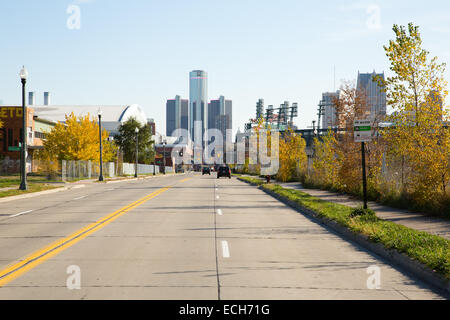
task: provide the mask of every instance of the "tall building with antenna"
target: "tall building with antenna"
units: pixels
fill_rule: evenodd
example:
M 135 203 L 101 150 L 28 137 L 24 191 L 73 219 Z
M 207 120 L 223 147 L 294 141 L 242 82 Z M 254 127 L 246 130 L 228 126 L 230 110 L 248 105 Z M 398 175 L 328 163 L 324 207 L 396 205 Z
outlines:
M 208 109 L 208 95 L 207 72 L 200 70 L 195 70 L 189 73 L 189 130 L 192 140 L 196 139 L 195 138 L 194 130 L 195 128 L 195 123 L 201 121 L 201 132 L 198 133 L 201 135 L 200 139 L 203 139 L 204 134 L 207 129 Z

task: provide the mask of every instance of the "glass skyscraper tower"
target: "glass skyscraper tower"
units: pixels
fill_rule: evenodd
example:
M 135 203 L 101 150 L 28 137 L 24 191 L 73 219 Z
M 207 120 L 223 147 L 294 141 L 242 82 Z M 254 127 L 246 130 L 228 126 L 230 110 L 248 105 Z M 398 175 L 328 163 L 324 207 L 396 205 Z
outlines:
M 188 130 L 188 117 L 189 111 L 188 100 L 182 99 L 178 94 L 175 99 L 171 99 L 167 100 L 166 107 L 166 135 L 171 137 L 176 129 L 183 129 Z
M 208 109 L 208 97 L 207 76 L 207 72 L 200 70 L 195 70 L 189 73 L 190 82 L 189 89 L 190 93 L 189 106 L 189 130 L 192 140 L 196 139 L 195 138 L 194 131 L 194 125 L 196 121 L 201 121 L 201 133 L 199 130 L 198 133 L 202 135 L 198 141 L 203 141 L 203 135 L 207 129 Z

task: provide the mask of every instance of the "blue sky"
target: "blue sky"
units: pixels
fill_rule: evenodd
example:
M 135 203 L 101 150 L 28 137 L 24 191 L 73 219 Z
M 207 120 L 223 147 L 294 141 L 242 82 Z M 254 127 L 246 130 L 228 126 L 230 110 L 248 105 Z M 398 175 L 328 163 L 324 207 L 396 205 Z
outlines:
M 277 106 L 285 100 L 299 103 L 299 117 L 296 122 L 302 128 L 309 126 L 316 117 L 318 103 L 322 92 L 337 90 L 343 80 L 355 81 L 358 72 L 384 71 L 389 74 L 389 64 L 382 48 L 393 36 L 392 25 L 413 22 L 421 27 L 424 47 L 443 62 L 450 61 L 450 4 L 446 1 L 361 1 L 239 0 L 218 1 L 214 0 L 124 0 L 1 0 L 0 5 L 0 99 L 5 104 L 20 104 L 19 70 L 24 63 L 30 74 L 28 89 L 36 92 L 38 105 L 43 102 L 43 91 L 51 91 L 53 104 L 89 104 L 110 105 L 138 103 L 143 106 L 149 118 L 155 118 L 158 132 L 165 132 L 165 100 L 178 94 L 188 99 L 188 72 L 195 69 L 206 70 L 209 75 L 209 100 L 222 95 L 233 100 L 233 127 L 242 129 L 245 122 L 254 115 L 257 98 L 264 98 L 266 103 Z M 67 7 L 77 4 L 81 13 L 81 29 L 67 29 Z M 334 85 L 334 65 L 336 69 L 336 89 Z

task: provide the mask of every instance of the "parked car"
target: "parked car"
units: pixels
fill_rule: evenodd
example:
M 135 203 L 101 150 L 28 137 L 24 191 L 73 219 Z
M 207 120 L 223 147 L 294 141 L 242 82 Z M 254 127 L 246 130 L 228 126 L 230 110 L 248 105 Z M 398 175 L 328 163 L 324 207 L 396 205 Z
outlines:
M 231 180 L 231 171 L 229 167 L 227 166 L 222 166 L 218 168 L 217 175 L 218 180 L 219 178 L 224 176 L 225 177 L 229 177 Z
M 205 167 L 202 168 L 202 175 L 207 174 L 211 175 L 209 174 L 211 174 L 211 170 L 210 167 L 205 166 Z

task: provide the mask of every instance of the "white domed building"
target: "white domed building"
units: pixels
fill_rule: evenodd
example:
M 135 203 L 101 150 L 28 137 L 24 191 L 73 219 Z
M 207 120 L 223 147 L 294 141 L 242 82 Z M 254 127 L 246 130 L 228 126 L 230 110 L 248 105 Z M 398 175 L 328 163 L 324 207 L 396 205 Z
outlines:
M 111 106 L 87 105 L 83 106 L 71 105 L 30 105 L 35 111 L 35 115 L 39 118 L 55 122 L 65 122 L 66 118 L 66 115 L 70 115 L 73 112 L 75 116 L 84 116 L 88 115 L 92 118 L 98 119 L 99 110 L 101 110 L 102 118 L 102 127 L 109 132 L 111 136 L 117 135 L 119 126 L 131 118 L 135 118 L 141 125 L 145 125 L 147 122 L 147 118 L 141 106 L 137 104 L 131 104 L 133 105 Z

